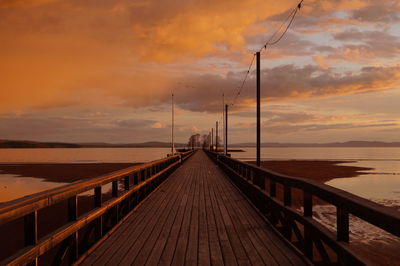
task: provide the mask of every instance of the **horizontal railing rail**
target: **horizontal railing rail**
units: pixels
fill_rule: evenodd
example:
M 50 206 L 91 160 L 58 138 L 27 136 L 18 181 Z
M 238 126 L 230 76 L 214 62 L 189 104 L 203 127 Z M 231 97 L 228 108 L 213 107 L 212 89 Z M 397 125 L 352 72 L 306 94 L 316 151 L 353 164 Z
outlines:
M 325 264 L 336 263 L 343 265 L 354 265 L 365 264 L 362 258 L 355 254 L 350 245 L 349 215 L 351 214 L 395 236 L 400 237 L 400 212 L 392 208 L 380 205 L 371 201 L 333 187 L 314 181 L 302 178 L 292 177 L 270 171 L 245 162 L 210 151 L 206 151 L 211 158 L 218 163 L 248 198 L 283 235 L 296 246 L 310 259 L 315 262 L 321 262 Z M 317 200 L 321 200 L 336 207 L 336 234 L 313 218 L 313 203 Z M 301 192 L 301 204 L 293 207 L 293 188 Z M 281 200 L 278 200 L 278 191 L 281 195 Z
M 0 262 L 0 265 L 38 264 L 39 257 L 58 245 L 60 246 L 53 261 L 58 264 L 63 260 L 68 260 L 67 264 L 71 264 L 77 260 L 80 255 L 85 253 L 90 247 L 87 242 L 82 244 L 82 240 L 87 240 L 95 235 L 95 241 L 99 240 L 116 225 L 165 179 L 173 171 L 184 161 L 192 155 L 194 151 L 189 151 L 141 165 L 131 167 L 98 177 L 80 181 L 11 201 L 0 206 L 0 226 L 14 221 L 23 218 L 24 247 L 9 257 Z M 57 229 L 38 239 L 38 211 L 64 201 L 67 201 L 68 222 Z M 93 209 L 79 216 L 79 207 L 78 202 L 79 194 L 93 191 Z M 103 200 L 104 191 L 102 192 L 103 185 L 111 184 L 111 197 L 108 201 Z M 85 227 L 86 229 L 85 236 L 78 236 Z

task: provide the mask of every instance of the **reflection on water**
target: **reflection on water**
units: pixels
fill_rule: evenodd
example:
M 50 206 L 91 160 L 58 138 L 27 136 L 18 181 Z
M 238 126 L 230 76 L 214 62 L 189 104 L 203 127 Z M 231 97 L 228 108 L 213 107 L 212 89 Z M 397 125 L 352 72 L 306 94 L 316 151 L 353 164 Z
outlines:
M 369 161 L 359 161 L 351 163 L 343 163 L 342 165 L 356 166 L 361 167 L 369 167 L 374 169 L 367 171 L 363 171 L 369 174 L 364 174 L 351 178 L 338 178 L 328 181 L 326 184 L 345 190 L 362 197 L 377 201 L 381 201 L 382 199 L 391 200 L 400 200 L 400 161 L 386 161 L 378 160 L 380 161 L 371 160 Z
M 0 149 L 0 163 L 95 163 L 146 162 L 162 158 L 166 156 L 170 150 L 169 148 L 85 148 L 79 149 L 53 148 L 47 149 Z M 41 178 L 23 177 L 0 173 L 0 202 L 10 201 L 18 198 L 43 191 L 64 185 L 67 183 L 53 182 L 48 182 Z
M 170 148 L 75 148 L 50 148 L 46 149 L 0 149 L 0 163 L 30 163 L 34 162 L 47 163 L 123 163 L 130 162 L 128 163 L 147 162 L 165 157 L 170 152 Z
M 294 147 L 282 148 L 272 148 L 266 147 L 261 150 L 262 158 L 270 160 L 286 160 L 290 159 L 309 160 L 353 160 L 354 162 L 342 164 L 344 165 L 374 168 L 367 173 L 354 178 L 339 178 L 331 180 L 327 184 L 375 201 L 390 200 L 400 201 L 400 148 L 352 148 L 348 147 L 340 148 L 336 147 L 310 148 L 298 148 Z M 0 163 L 16 162 L 21 163 L 35 163 L 42 162 L 73 163 L 128 162 L 145 162 L 165 157 L 170 148 L 95 148 L 61 149 L 55 148 L 53 149 L 0 149 Z M 56 187 L 63 184 L 58 183 L 46 182 L 41 179 L 33 178 L 23 178 L 10 175 L 0 175 L 0 202 L 6 199 L 14 198 Z M 246 152 L 233 152 L 232 157 L 241 159 L 254 160 L 256 148 L 241 148 Z
M 288 148 L 280 147 L 263 147 L 261 150 L 261 156 L 263 159 L 288 160 L 286 159 L 325 160 L 380 160 L 384 161 L 393 160 L 397 161 L 398 168 L 400 163 L 400 148 L 396 147 L 391 148 L 383 147 L 313 147 L 309 148 L 301 147 L 286 147 Z M 256 149 L 251 147 L 239 148 L 246 152 L 232 152 L 232 157 L 247 160 L 253 160 L 256 156 Z
M 4 174 L 0 174 L 0 202 L 8 201 L 26 196 L 32 194 L 54 188 L 65 184 L 67 183 L 61 183 L 47 182 L 42 179 L 38 178 L 26 177 L 22 177 L 14 175 Z
M 363 147 L 359 148 L 355 147 L 318 147 L 308 148 L 300 147 L 280 148 L 266 147 L 261 149 L 261 157 L 265 160 L 285 160 L 289 159 L 308 160 L 350 160 L 354 162 L 341 164 L 343 165 L 372 168 L 374 170 L 363 171 L 367 173 L 353 178 L 338 178 L 330 180 L 326 184 L 375 201 L 383 204 L 387 203 L 391 205 L 396 201 L 400 206 L 400 148 L 394 147 L 393 148 Z M 256 148 L 242 148 L 245 152 L 237 152 L 232 153 L 232 157 L 248 160 L 254 160 L 256 152 Z

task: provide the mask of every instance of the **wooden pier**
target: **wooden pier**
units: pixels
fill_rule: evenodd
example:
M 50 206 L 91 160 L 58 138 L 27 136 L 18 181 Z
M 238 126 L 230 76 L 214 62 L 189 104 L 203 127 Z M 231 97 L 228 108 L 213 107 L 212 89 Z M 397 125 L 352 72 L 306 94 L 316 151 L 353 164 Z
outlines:
M 170 176 L 166 182 L 154 193 L 106 240 L 83 261 L 82 265 L 233 265 L 302 265 L 307 263 L 303 256 L 298 252 L 283 238 L 279 237 L 275 231 L 228 179 L 224 173 L 203 151 L 199 151 L 174 173 Z
M 99 177 L 81 181 L 9 202 L 0 208 L 0 226 L 6 226 L 12 223 L 21 224 L 23 239 L 21 248 L 9 254 L 0 252 L 0 265 L 164 265 L 307 265 L 312 264 L 335 265 L 366 265 L 367 261 L 352 250 L 349 226 L 353 215 L 390 233 L 394 236 L 400 237 L 400 216 L 399 212 L 335 188 L 309 180 L 281 175 L 217 153 L 199 150 L 186 152 L 149 163 L 125 169 Z M 335 231 L 330 231 L 313 217 L 313 206 L 317 198 L 335 206 L 337 211 Z M 43 223 L 41 217 L 53 207 L 66 214 L 66 222 L 54 229 Z

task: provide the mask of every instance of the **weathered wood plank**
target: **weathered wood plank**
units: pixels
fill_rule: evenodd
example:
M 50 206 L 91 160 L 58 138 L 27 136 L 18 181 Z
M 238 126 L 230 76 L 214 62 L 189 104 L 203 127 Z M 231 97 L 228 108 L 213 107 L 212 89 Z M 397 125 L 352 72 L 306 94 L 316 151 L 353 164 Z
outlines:
M 192 192 L 189 195 L 189 200 L 185 210 L 184 218 L 182 222 L 174 254 L 172 262 L 173 265 L 184 265 L 188 242 L 189 237 L 191 220 L 192 216 L 193 205 L 195 197 L 195 192 L 197 188 L 198 184 L 196 181 L 195 175 L 193 169 L 191 169 L 191 174 L 190 176 L 192 180 L 194 188 Z
M 128 259 L 127 255 L 129 251 L 135 252 L 135 256 L 138 250 L 140 243 L 137 241 L 143 238 L 147 238 L 149 233 L 154 226 L 157 222 L 159 217 L 168 207 L 170 202 L 169 199 L 174 195 L 168 195 L 161 203 L 158 207 L 156 211 L 150 211 L 147 216 L 143 219 L 141 223 L 136 223 L 135 226 L 131 226 L 131 229 L 123 239 L 119 239 L 118 242 L 119 242 L 118 246 L 113 246 L 111 250 L 111 256 L 102 259 L 96 262 L 99 264 L 103 264 L 104 261 L 106 265 L 115 265 L 120 264 L 123 260 Z M 183 184 L 178 183 L 179 188 Z M 132 256 L 129 254 L 129 258 Z M 122 245 L 119 244 L 122 243 Z
M 249 203 L 247 204 L 238 204 L 238 210 L 243 214 L 242 218 L 248 219 L 249 223 L 251 223 L 254 231 L 261 242 L 268 251 L 269 254 L 273 257 L 275 262 L 280 264 L 287 265 L 293 264 L 298 265 L 304 264 L 304 261 L 299 258 L 293 251 L 284 240 L 273 231 L 272 227 L 268 223 L 266 227 L 266 221 L 262 218 L 260 216 Z M 229 181 L 228 179 L 223 180 L 225 186 L 230 193 L 230 196 L 234 202 L 243 202 L 244 197 L 236 187 L 227 185 Z M 264 256 L 268 253 L 262 253 L 267 265 L 271 258 Z
M 201 265 L 211 265 L 210 256 L 210 249 L 208 233 L 207 220 L 207 213 L 205 207 L 205 193 L 206 187 L 205 182 L 205 178 L 206 177 L 202 176 L 199 181 L 200 185 L 199 208 L 199 236 L 198 259 L 198 264 Z
M 189 235 L 187 247 L 186 256 L 184 264 L 187 265 L 198 265 L 198 258 L 199 236 L 199 211 L 200 189 L 200 179 L 203 177 L 198 173 L 194 173 L 196 185 L 196 188 L 194 194 L 194 199 L 192 209 L 191 219 L 189 227 Z
M 120 262 L 114 261 L 113 260 L 113 264 L 118 264 L 127 265 L 131 264 L 140 265 L 144 265 L 146 262 L 150 252 L 154 246 L 156 241 L 165 225 L 167 219 L 173 211 L 174 207 L 181 197 L 181 193 L 185 190 L 186 182 L 179 182 L 177 190 L 171 195 L 165 199 L 166 204 L 164 208 L 157 212 L 156 214 L 143 222 L 147 224 L 141 235 L 134 243 Z
M 238 232 L 243 246 L 245 249 L 251 262 L 251 264 L 256 265 L 268 264 L 269 265 L 274 264 L 275 262 L 269 252 L 259 240 L 253 230 L 252 226 L 248 220 L 247 222 L 247 217 L 240 215 L 239 210 L 239 205 L 241 201 L 233 199 L 235 198 L 231 196 L 230 197 L 228 189 L 226 189 L 222 180 L 218 180 L 216 188 L 218 189 L 223 201 L 225 202 L 228 211 L 231 218 L 236 231 Z M 267 257 L 266 261 L 261 257 Z
M 224 263 L 227 265 L 238 265 L 238 263 L 234 252 L 229 239 L 228 234 L 226 230 L 225 225 L 223 221 L 222 216 L 219 210 L 217 200 L 216 202 L 215 195 L 213 189 L 214 183 L 212 179 L 216 176 L 215 175 L 211 175 L 210 180 L 211 186 L 209 186 L 211 203 L 215 218 L 219 240 L 224 259 Z
M 227 235 L 233 251 L 237 260 L 238 265 L 247 265 L 251 264 L 246 252 L 242 244 L 241 239 L 243 235 L 244 231 L 237 231 L 233 224 L 233 223 L 225 205 L 225 204 L 229 203 L 223 199 L 222 195 L 218 189 L 217 190 L 218 184 L 218 178 L 213 178 L 213 189 L 214 196 L 216 200 L 218 211 L 221 215 L 222 220 L 224 224 Z
M 210 253 L 210 259 L 212 265 L 224 265 L 224 259 L 222 254 L 222 250 L 218 236 L 218 233 L 215 219 L 215 215 L 212 209 L 211 199 L 210 194 L 210 187 L 213 185 L 209 183 L 209 178 L 204 176 L 205 185 L 205 189 L 204 193 L 205 197 L 205 210 L 207 222 L 208 233 Z
M 124 242 L 124 237 L 127 238 L 135 227 L 125 226 L 120 228 L 109 237 L 105 243 L 96 249 L 97 252 L 90 254 L 86 260 L 85 259 L 85 264 L 88 265 L 96 264 L 97 259 L 102 256 L 98 255 L 101 254 L 105 257 L 109 258 L 112 254 L 110 248 L 112 246 L 122 246 Z M 159 194 L 158 196 L 150 197 L 145 201 L 149 208 L 138 208 L 135 213 L 126 223 L 130 224 L 141 223 L 148 215 L 152 215 L 152 210 L 160 206 L 161 202 L 169 195 L 166 194 Z M 171 185 L 176 185 L 174 184 L 178 181 L 172 178 L 165 181 L 166 185 L 171 183 Z
M 161 233 L 156 241 L 152 250 L 148 257 L 146 264 L 150 266 L 158 264 L 169 237 L 171 233 L 174 223 L 178 221 L 179 217 L 183 216 L 185 206 L 186 206 L 187 197 L 183 197 L 184 193 L 181 193 L 179 203 L 175 206 L 174 206 L 176 210 L 174 214 L 171 215 L 163 227 Z M 191 184 L 188 178 L 186 186 L 190 186 Z
M 98 265 L 157 265 L 256 265 L 301 265 L 305 262 L 298 258 L 298 254 L 288 247 L 288 243 L 278 236 L 238 190 L 234 186 L 220 169 L 202 152 L 198 152 L 169 177 L 169 181 L 162 184 L 158 191 L 154 194 L 140 206 L 141 211 L 134 212 L 115 232 L 117 237 L 112 236 L 96 249 L 88 258 L 93 255 L 96 259 L 91 262 Z M 83 265 L 89 265 L 84 260 Z
M 194 183 L 190 181 L 191 185 L 188 191 L 183 192 L 183 195 L 184 199 L 181 203 L 181 206 L 185 206 L 184 207 L 178 214 L 178 216 L 173 225 L 169 236 L 167 242 L 165 246 L 162 254 L 160 258 L 159 265 L 171 265 L 174 255 L 175 250 L 177 245 L 179 235 L 182 225 L 187 206 L 190 202 L 190 196 L 193 192 L 194 188 Z

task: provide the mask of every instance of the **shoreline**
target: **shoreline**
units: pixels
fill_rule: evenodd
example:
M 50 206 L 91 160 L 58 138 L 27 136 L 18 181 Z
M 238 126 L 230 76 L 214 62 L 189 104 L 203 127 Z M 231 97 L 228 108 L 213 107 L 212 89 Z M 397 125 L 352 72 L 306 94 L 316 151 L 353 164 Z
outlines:
M 2 174 L 11 174 L 20 177 L 28 177 L 45 179 L 43 181 L 58 183 L 70 183 L 89 178 L 95 177 L 133 166 L 138 165 L 143 163 L 30 163 L 12 164 L 6 163 L 8 164 L 0 164 L 0 179 Z
M 12 174 L 22 178 L 27 177 L 39 178 L 49 182 L 62 183 L 70 183 L 87 178 L 98 176 L 132 166 L 140 164 L 141 163 L 24 163 L 20 164 L 10 163 L 8 164 L 0 164 L 0 183 L 1 181 L 1 174 Z M 356 162 L 355 161 L 345 160 L 341 161 L 299 160 L 273 161 L 262 161 L 262 167 L 275 172 L 290 176 L 294 176 L 313 180 L 324 183 L 335 178 L 350 178 L 355 177 L 361 174 L 369 174 L 365 172 L 373 168 L 349 166 L 339 164 L 346 163 Z M 353 244 L 358 253 L 371 260 L 373 265 L 380 261 L 385 265 L 389 265 L 398 259 L 393 252 L 398 248 L 398 244 L 388 245 L 379 242 L 362 243 L 356 240 Z M 21 221 L 16 221 L 0 229 L 0 233 L 4 236 L 15 239 L 15 243 L 9 243 L 6 245 L 0 245 L 0 249 L 4 251 L 0 259 L 12 254 L 16 250 L 22 246 L 23 238 L 19 232 L 22 227 Z M 42 222 L 48 225 L 46 230 L 40 233 L 41 236 L 56 228 L 56 225 L 65 222 L 62 218 L 65 214 L 65 209 L 60 206 L 55 206 L 44 211 L 48 215 L 41 215 Z M 293 206 L 301 206 L 302 202 L 302 193 L 294 189 L 292 194 Z M 283 189 L 278 185 L 277 190 L 278 199 L 283 196 Z M 368 250 L 376 248 L 375 257 L 371 259 Z M 314 204 L 326 205 L 326 203 L 315 198 Z M 90 195 L 87 204 L 91 205 Z M 385 254 L 385 259 L 382 258 L 382 254 Z M 90 209 L 87 205 L 84 209 Z M 386 256 L 391 253 L 393 256 Z M 378 245 L 383 248 L 377 248 Z
M 271 171 L 289 176 L 304 178 L 320 182 L 325 183 L 335 178 L 349 178 L 356 177 L 362 174 L 368 174 L 368 172 L 362 172 L 365 171 L 373 170 L 373 168 L 351 166 L 343 165 L 338 165 L 344 163 L 352 163 L 357 161 L 343 160 L 339 161 L 337 160 L 333 161 L 325 160 L 273 160 L 269 161 L 261 161 L 261 167 Z M 250 163 L 255 164 L 253 161 Z

